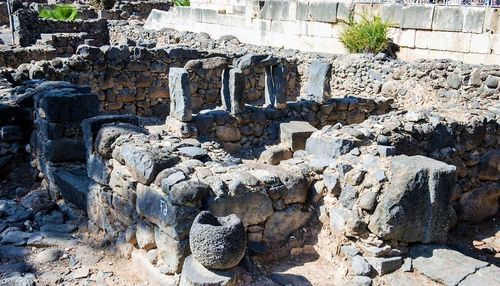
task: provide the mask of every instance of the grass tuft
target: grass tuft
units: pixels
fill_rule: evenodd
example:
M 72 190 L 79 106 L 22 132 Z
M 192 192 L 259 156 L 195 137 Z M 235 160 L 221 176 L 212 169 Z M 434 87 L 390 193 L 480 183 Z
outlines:
M 377 53 L 385 51 L 389 46 L 390 40 L 388 36 L 389 32 L 389 24 L 383 21 L 380 16 L 368 17 L 364 14 L 359 22 L 355 22 L 352 17 L 350 19 L 340 36 L 340 40 L 349 53 Z

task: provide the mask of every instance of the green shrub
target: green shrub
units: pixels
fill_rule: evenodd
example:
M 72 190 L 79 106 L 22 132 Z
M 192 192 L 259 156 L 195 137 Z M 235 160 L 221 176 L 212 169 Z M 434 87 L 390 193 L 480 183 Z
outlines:
M 115 4 L 116 0 L 91 0 L 91 5 L 98 9 L 103 9 L 108 10 L 113 8 Z
M 367 17 L 364 14 L 359 22 L 354 22 L 353 18 L 351 18 L 340 35 L 340 40 L 349 53 L 376 53 L 383 52 L 389 48 L 390 40 L 388 36 L 389 30 L 389 24 L 383 21 L 380 16 Z
M 58 5 L 51 9 L 42 9 L 39 13 L 39 17 L 45 19 L 50 19 L 60 21 L 73 21 L 77 19 L 78 19 L 78 11 L 75 6 L 69 5 Z
M 177 6 L 190 6 L 190 0 L 174 0 L 174 5 Z

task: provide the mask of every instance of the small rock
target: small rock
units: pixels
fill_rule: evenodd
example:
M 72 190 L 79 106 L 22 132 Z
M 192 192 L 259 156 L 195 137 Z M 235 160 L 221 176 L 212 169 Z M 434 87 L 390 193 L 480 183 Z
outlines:
M 361 256 L 359 255 L 357 255 L 353 257 L 351 263 L 352 269 L 355 275 L 359 275 L 363 276 L 368 275 L 371 271 L 371 267 L 369 263 Z

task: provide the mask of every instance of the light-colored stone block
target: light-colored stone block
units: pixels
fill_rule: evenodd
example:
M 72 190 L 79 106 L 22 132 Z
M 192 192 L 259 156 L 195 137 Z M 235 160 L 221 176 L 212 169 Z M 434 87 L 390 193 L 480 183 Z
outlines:
M 488 54 L 491 52 L 492 44 L 492 35 L 486 34 L 471 34 L 470 51 L 472 53 Z
M 500 32 L 500 13 L 499 9 L 488 8 L 485 12 L 484 24 L 483 31 L 486 32 L 494 33 L 495 34 Z
M 472 33 L 482 33 L 483 29 L 484 22 L 485 16 L 485 12 L 487 8 L 477 7 L 466 7 L 463 11 L 464 13 L 463 32 Z
M 463 62 L 469 64 L 473 64 L 484 63 L 488 62 L 488 56 L 490 55 L 485 54 L 469 53 L 465 53 L 463 57 Z
M 428 49 L 438 50 L 442 50 L 454 52 L 470 52 L 470 47 L 471 35 L 472 34 L 468 33 L 441 32 L 434 31 L 429 34 L 428 45 Z
M 403 5 L 399 4 L 386 4 L 382 6 L 382 8 L 380 16 L 381 16 L 382 20 L 388 23 L 393 27 L 399 27 L 401 22 L 402 16 L 402 11 Z
M 356 3 L 354 7 L 354 19 L 357 23 L 359 21 L 364 17 L 368 17 L 368 20 L 369 19 L 374 16 L 380 15 L 382 10 L 383 5 L 379 4 L 375 4 L 361 3 Z
M 310 20 L 320 22 L 335 23 L 337 20 L 337 9 L 338 3 L 330 1 L 321 0 L 317 1 L 309 2 L 309 6 Z
M 401 27 L 407 29 L 417 29 L 430 30 L 432 27 L 432 22 L 434 11 L 434 5 L 430 6 L 409 6 L 402 8 Z
M 287 123 L 280 123 L 280 139 L 281 143 L 290 148 L 294 151 L 300 150 L 304 150 L 306 141 L 311 135 L 314 132 L 318 130 L 307 122 L 303 121 L 292 121 Z
M 260 12 L 260 16 L 262 19 L 277 20 L 288 20 L 289 18 L 289 12 L 290 6 L 288 1 L 284 0 L 269 0 L 264 2 L 264 6 L 262 8 Z
M 348 2 L 339 2 L 337 8 L 337 20 L 339 20 L 344 22 L 348 22 L 351 16 L 353 15 L 354 11 L 354 3 Z
M 432 30 L 439 31 L 453 31 L 457 32 L 462 30 L 464 20 L 463 19 L 463 11 L 462 13 L 463 8 L 458 6 L 435 6 L 432 24 Z
M 296 15 L 295 19 L 298 20 L 302 21 L 306 21 L 310 20 L 310 16 L 309 3 L 308 1 L 298 1 L 296 5 Z
M 394 32 L 390 34 L 392 36 L 395 43 L 401 47 L 405 47 L 414 48 L 415 44 L 416 30 L 411 29 L 409 30 L 393 29 Z
M 491 36 L 492 38 L 492 53 L 498 55 L 500 55 L 500 35 L 498 34 L 496 34 Z

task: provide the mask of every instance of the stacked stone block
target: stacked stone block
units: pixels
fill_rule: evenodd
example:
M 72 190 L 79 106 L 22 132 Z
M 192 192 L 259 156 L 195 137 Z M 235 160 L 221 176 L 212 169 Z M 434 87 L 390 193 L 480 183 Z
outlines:
M 62 182 L 71 181 L 73 175 L 81 177 L 80 170 L 81 164 L 85 162 L 85 148 L 81 122 L 85 119 L 97 115 L 98 111 L 98 100 L 96 95 L 91 93 L 90 88 L 85 86 L 77 86 L 64 82 L 44 82 L 37 86 L 32 93 L 34 104 L 35 123 L 36 127 L 33 133 L 31 146 L 37 168 L 43 173 L 54 197 L 58 196 L 59 191 L 67 200 L 81 206 L 85 203 L 74 199 L 72 192 L 85 192 L 85 182 L 79 185 L 68 183 L 69 189 L 64 186 L 60 187 Z M 70 163 L 75 166 L 75 170 L 71 171 L 63 170 L 56 172 L 60 167 L 60 166 Z M 58 175 L 62 176 L 55 180 Z

